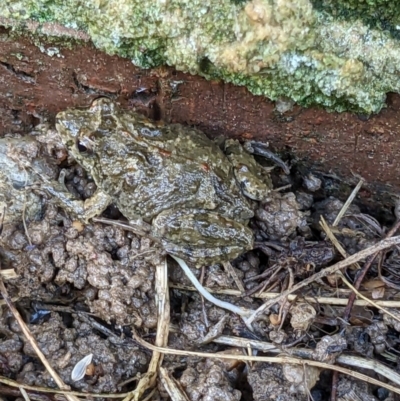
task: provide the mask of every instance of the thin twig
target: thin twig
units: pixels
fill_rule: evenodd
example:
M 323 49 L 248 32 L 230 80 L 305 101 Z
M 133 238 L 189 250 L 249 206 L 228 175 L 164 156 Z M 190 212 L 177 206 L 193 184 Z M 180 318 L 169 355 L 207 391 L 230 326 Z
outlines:
M 171 400 L 176 401 L 189 401 L 189 399 L 176 382 L 176 380 L 168 374 L 168 371 L 164 368 L 160 367 L 160 380 L 171 399 Z
M 358 275 L 353 285 L 358 291 L 364 278 L 369 269 L 381 250 L 384 250 L 382 249 L 372 252 L 363 267 L 363 268 Z M 349 298 L 348 303 L 345 309 L 343 316 L 344 322 L 346 322 L 350 319 L 351 312 L 356 296 L 355 292 L 352 292 Z M 387 234 L 385 238 L 381 243 L 391 238 L 389 237 L 395 238 L 399 237 L 391 237 L 396 233 L 400 227 L 400 218 Z
M 201 296 L 202 308 L 203 317 L 205 326 L 208 328 L 210 327 L 209 321 L 208 320 L 205 302 L 205 300 L 203 296 Z M 199 281 L 201 285 L 203 285 L 205 274 L 206 267 L 203 265 L 201 269 L 200 279 Z
M 307 302 L 327 305 L 340 306 L 346 306 L 348 302 L 348 298 L 326 297 L 321 297 L 303 296 L 302 298 Z M 207 292 L 215 294 L 226 295 L 232 296 L 241 297 L 240 291 L 231 289 L 215 289 L 207 287 L 203 287 Z M 400 301 L 386 300 L 376 300 L 375 303 L 381 307 L 394 308 L 400 308 Z M 263 293 L 254 295 L 253 298 L 264 299 L 274 299 L 281 294 L 277 292 L 263 292 Z M 169 285 L 171 289 L 172 288 L 188 291 L 196 291 L 196 287 L 186 286 L 186 285 L 170 283 Z M 366 301 L 362 300 L 356 300 L 354 305 L 361 306 L 368 306 L 370 303 Z M 295 300 L 299 296 L 292 294 L 288 294 L 288 300 L 291 301 Z
M 245 289 L 241 280 L 237 274 L 234 268 L 230 262 L 223 262 L 222 264 L 226 272 L 232 277 L 235 282 L 235 283 L 238 288 L 242 293 L 243 294 L 245 293 Z
M 14 316 L 20 326 L 23 333 L 30 344 L 45 367 L 57 385 L 61 390 L 70 390 L 70 387 L 65 384 L 55 370 L 51 366 L 42 352 L 36 340 L 32 335 L 29 329 L 26 325 L 18 311 L 15 307 L 10 298 L 4 283 L 0 276 L 0 292 L 7 304 L 10 310 Z M 66 398 L 70 401 L 80 401 L 76 396 L 65 394 Z
M 395 245 L 400 244 L 400 235 L 395 237 L 387 238 L 368 248 L 360 251 L 344 260 L 339 262 L 332 266 L 326 268 L 305 279 L 290 289 L 283 292 L 276 298 L 268 301 L 260 307 L 247 319 L 246 323 L 250 326 L 256 317 L 276 303 L 280 302 L 289 295 L 314 282 L 330 275 L 375 253 Z
M 348 257 L 348 254 L 339 242 L 323 216 L 321 216 L 320 221 L 320 225 L 324 231 L 327 236 L 335 247 L 344 258 Z M 361 269 L 360 264 L 356 263 L 354 264 L 357 269 Z
M 8 378 L 0 376 L 0 382 L 9 387 L 18 388 L 23 388 L 30 391 L 42 393 L 59 394 L 65 396 L 63 397 L 70 396 L 74 396 L 98 398 L 112 398 L 118 399 L 126 397 L 130 393 L 121 393 L 117 394 L 105 393 L 84 393 L 76 391 L 72 391 L 60 390 L 52 388 L 43 387 L 24 384 Z
M 156 300 L 158 312 L 157 332 L 155 342 L 159 346 L 166 346 L 168 342 L 170 315 L 170 310 L 168 282 L 167 262 L 165 256 L 162 264 L 158 263 L 156 267 L 156 278 L 155 282 L 156 296 Z M 129 395 L 122 401 L 129 401 L 133 399 L 138 401 L 146 390 L 155 386 L 158 370 L 161 365 L 163 358 L 163 354 L 156 351 L 154 351 L 148 369 L 145 375 L 140 379 L 136 389 L 129 393 Z
M 261 362 L 285 364 L 292 364 L 306 366 L 312 366 L 324 369 L 328 369 L 336 371 L 377 386 L 383 387 L 397 394 L 400 394 L 400 388 L 377 380 L 371 377 L 343 367 L 313 360 L 307 360 L 299 358 L 285 356 L 273 357 L 258 356 L 217 353 L 207 353 L 167 348 L 158 347 L 147 342 L 138 336 L 138 335 L 134 329 L 132 333 L 135 339 L 142 345 L 154 351 L 160 352 L 165 354 L 187 356 L 192 356 L 206 358 L 236 360 Z
M 400 322 L 400 318 L 384 308 L 383 308 L 378 305 L 373 301 L 361 294 L 346 278 L 341 272 L 337 272 L 336 274 L 340 276 L 342 280 L 356 295 L 360 297 L 366 301 L 371 305 L 376 308 L 380 310 L 384 313 L 390 316 L 397 321 Z
M 291 355 L 309 359 L 313 359 L 314 352 L 312 349 L 302 348 L 294 348 L 288 349 L 288 347 L 279 347 L 275 344 L 267 342 L 231 336 L 221 336 L 213 340 L 214 343 L 231 346 L 237 348 L 246 348 L 250 345 L 254 349 L 264 352 L 267 352 L 275 354 L 281 354 L 284 352 Z M 359 367 L 365 369 L 369 369 L 383 376 L 399 386 L 400 386 L 400 374 L 390 368 L 379 361 L 367 359 L 362 357 L 351 355 L 345 355 L 341 354 L 336 358 L 336 362 L 339 363 L 354 367 Z
M 24 388 L 20 387 L 19 389 L 25 401 L 31 401 L 29 397 L 29 396 Z
M 355 187 L 343 206 L 339 212 L 333 223 L 333 226 L 337 226 L 341 219 L 344 215 L 363 184 L 365 180 L 361 179 L 358 183 L 356 187 Z

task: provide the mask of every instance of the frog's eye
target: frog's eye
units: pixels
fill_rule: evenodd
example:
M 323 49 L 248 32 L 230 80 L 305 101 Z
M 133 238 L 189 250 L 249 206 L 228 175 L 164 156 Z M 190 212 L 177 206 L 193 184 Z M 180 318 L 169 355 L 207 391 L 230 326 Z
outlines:
M 89 150 L 88 149 L 81 141 L 77 141 L 77 145 L 76 143 L 77 148 L 80 153 L 85 153 Z
M 78 139 L 76 142 L 76 146 L 78 150 L 80 153 L 89 154 L 93 154 L 94 150 L 94 144 L 95 144 L 93 140 L 87 137 L 83 137 L 85 138 Z

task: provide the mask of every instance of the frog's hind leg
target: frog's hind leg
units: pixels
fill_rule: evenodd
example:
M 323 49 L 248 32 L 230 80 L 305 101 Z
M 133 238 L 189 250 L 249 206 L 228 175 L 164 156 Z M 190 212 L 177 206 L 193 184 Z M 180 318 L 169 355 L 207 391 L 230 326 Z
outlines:
M 290 175 L 290 169 L 288 165 L 274 153 L 269 149 L 267 144 L 261 142 L 255 141 L 248 141 L 244 143 L 244 149 L 250 153 L 261 156 L 267 158 L 271 160 L 280 167 L 281 167 L 285 174 Z
M 236 221 L 226 218 L 219 214 L 204 210 L 188 209 L 172 210 L 163 211 L 153 219 L 151 235 L 156 239 L 160 240 L 166 252 L 190 262 L 200 265 L 206 265 L 234 259 L 242 253 L 249 250 L 253 249 L 254 240 L 252 231 L 247 227 Z

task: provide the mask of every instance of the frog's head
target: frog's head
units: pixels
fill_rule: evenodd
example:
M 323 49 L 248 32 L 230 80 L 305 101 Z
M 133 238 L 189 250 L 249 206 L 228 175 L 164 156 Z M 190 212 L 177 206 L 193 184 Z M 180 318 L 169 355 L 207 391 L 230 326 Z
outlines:
M 68 109 L 57 114 L 56 119 L 56 128 L 60 135 L 63 142 L 67 149 L 69 154 L 73 156 L 79 164 L 90 171 L 96 164 L 98 159 L 100 148 L 99 144 L 103 138 L 107 136 L 114 126 L 115 106 L 113 102 L 106 98 L 99 98 L 92 102 L 90 108 L 74 108 Z

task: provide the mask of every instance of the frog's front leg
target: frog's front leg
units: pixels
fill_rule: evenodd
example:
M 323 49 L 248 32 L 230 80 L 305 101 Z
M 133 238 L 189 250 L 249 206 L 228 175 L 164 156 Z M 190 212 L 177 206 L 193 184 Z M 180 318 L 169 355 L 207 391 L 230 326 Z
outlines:
M 246 141 L 244 144 L 244 149 L 250 153 L 258 155 L 267 158 L 271 160 L 276 164 L 281 167 L 285 174 L 290 175 L 290 169 L 286 163 L 273 152 L 268 148 L 268 144 L 256 141 Z
M 242 253 L 253 248 L 253 233 L 249 228 L 238 222 L 225 217 L 217 213 L 206 210 L 193 209 L 165 210 L 164 211 L 154 218 L 152 222 L 152 236 L 160 240 L 166 252 L 170 254 L 199 265 L 211 264 L 234 259 Z
M 92 196 L 84 201 L 78 200 L 68 191 L 63 182 L 55 181 L 49 181 L 51 182 L 46 182 L 41 185 L 41 189 L 45 190 L 56 199 L 57 203 L 64 209 L 74 215 L 79 219 L 87 223 L 88 220 L 102 213 L 112 201 L 111 197 L 99 189 L 98 188 Z

